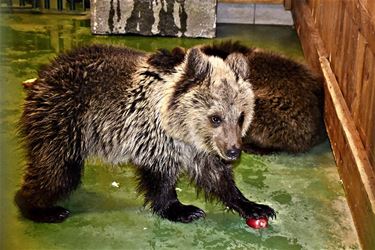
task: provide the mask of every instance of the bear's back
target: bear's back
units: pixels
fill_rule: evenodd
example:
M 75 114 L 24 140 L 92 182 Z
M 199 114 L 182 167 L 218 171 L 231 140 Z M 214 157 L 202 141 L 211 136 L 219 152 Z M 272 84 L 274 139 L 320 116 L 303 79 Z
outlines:
M 82 86 L 90 86 L 90 88 L 95 88 L 95 85 L 101 85 L 102 89 L 106 84 L 120 81 L 123 79 L 129 79 L 132 73 L 136 70 L 138 61 L 145 56 L 145 53 L 130 49 L 104 45 L 91 45 L 93 46 L 82 47 L 60 55 L 48 65 L 42 68 L 39 72 L 39 79 L 43 79 L 48 85 L 59 85 L 63 88 L 65 87 L 69 88 L 69 85 L 74 85 L 76 89 Z

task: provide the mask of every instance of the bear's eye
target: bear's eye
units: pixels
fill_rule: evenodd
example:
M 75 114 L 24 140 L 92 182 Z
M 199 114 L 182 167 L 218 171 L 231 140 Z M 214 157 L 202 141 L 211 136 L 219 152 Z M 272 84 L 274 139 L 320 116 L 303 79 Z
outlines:
M 242 127 L 244 120 L 244 112 L 241 112 L 241 113 L 238 119 L 238 123 L 240 127 Z
M 213 126 L 214 127 L 219 127 L 222 122 L 222 118 L 220 116 L 216 115 L 212 115 L 210 118 L 211 123 Z

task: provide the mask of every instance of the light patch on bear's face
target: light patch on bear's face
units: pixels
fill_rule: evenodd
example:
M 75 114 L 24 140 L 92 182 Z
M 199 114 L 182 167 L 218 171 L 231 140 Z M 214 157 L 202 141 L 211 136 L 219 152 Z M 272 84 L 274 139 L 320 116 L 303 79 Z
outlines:
M 253 116 L 253 112 L 254 98 L 250 83 L 244 81 L 240 78 L 236 78 L 234 72 L 219 58 L 210 56 L 209 60 L 211 67 L 211 71 L 206 83 L 194 89 L 195 95 L 205 99 L 205 105 L 199 105 L 193 104 L 194 108 L 190 117 L 195 117 L 188 123 L 191 138 L 193 143 L 199 146 L 207 151 L 215 153 L 225 160 L 231 161 L 238 158 L 231 156 L 228 152 L 241 149 L 241 138 L 246 132 Z
M 241 64 L 246 60 L 234 60 L 240 63 L 231 63 L 224 61 L 218 57 L 205 55 L 198 48 L 193 48 L 188 51 L 184 63 L 177 67 L 176 72 L 167 79 L 160 105 L 161 121 L 162 126 L 169 136 L 191 145 L 200 151 L 217 155 L 229 162 L 238 158 L 238 154 L 230 156 L 229 152 L 232 151 L 240 152 L 241 142 L 241 137 L 245 135 L 249 126 L 253 116 L 254 96 L 250 83 L 242 80 L 241 75 L 245 75 L 241 71 L 248 68 Z M 214 124 L 218 118 L 220 124 Z

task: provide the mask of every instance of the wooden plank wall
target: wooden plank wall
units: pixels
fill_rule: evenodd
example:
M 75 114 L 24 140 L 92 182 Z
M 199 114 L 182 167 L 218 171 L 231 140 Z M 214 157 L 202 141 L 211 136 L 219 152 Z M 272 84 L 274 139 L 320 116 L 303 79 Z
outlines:
M 375 190 L 375 146 L 375 0 L 337 0 L 333 1 L 319 0 L 292 0 L 292 11 L 306 59 L 314 69 L 323 73 L 326 79 L 325 90 L 325 119 L 334 155 L 344 186 L 360 240 L 364 249 L 375 249 L 375 200 L 374 196 Z
M 375 0 L 345 0 L 339 1 L 307 0 L 308 4 L 312 12 L 315 22 L 328 53 L 332 68 L 337 78 L 340 88 L 352 115 L 364 146 L 368 154 L 371 164 L 375 167 Z
M 372 166 L 375 167 L 375 0 L 348 0 L 338 1 L 308 0 L 307 2 L 312 12 L 317 28 L 326 48 L 332 68 L 337 78 L 340 88 L 352 115 L 364 146 L 368 154 Z

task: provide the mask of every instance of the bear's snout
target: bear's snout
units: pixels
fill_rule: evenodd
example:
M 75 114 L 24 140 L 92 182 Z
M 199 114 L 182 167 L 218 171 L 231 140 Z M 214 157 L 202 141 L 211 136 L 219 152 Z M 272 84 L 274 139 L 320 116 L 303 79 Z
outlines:
M 240 130 L 236 128 L 233 128 L 229 129 L 224 129 L 214 137 L 214 140 L 217 147 L 218 151 L 217 153 L 226 161 L 233 161 L 237 160 L 240 156 L 241 152 L 241 143 L 242 145 Z
M 238 147 L 234 147 L 232 148 L 227 150 L 226 152 L 226 156 L 227 156 L 229 160 L 233 161 L 238 159 L 241 153 L 241 149 L 237 148 Z

